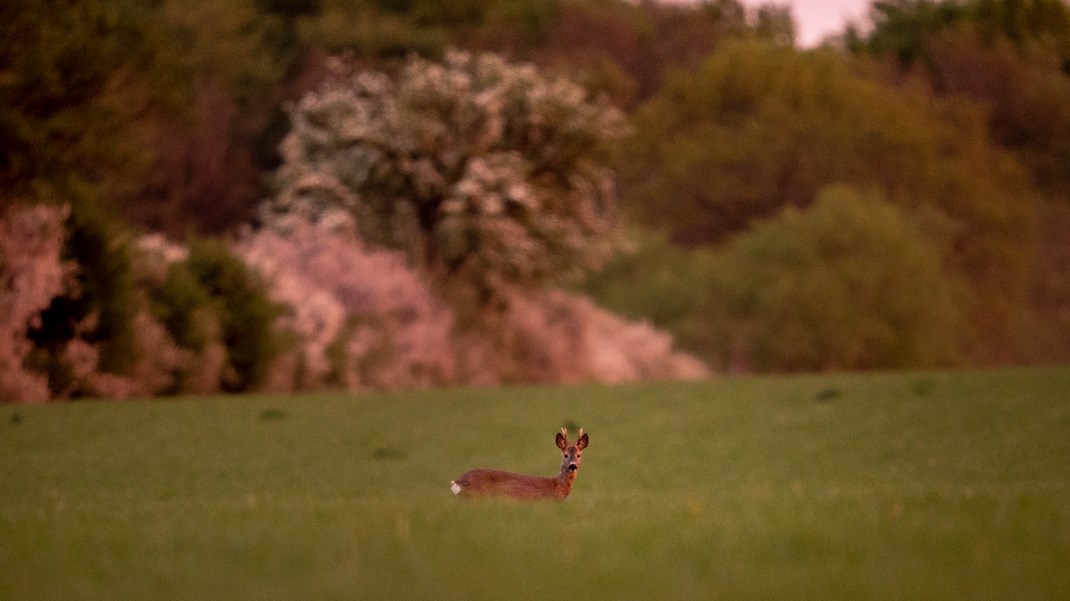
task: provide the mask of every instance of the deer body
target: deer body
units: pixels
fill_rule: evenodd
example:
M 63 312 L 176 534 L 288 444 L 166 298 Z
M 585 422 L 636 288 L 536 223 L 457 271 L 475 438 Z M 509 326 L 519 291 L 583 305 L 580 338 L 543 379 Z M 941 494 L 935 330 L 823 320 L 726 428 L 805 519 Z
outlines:
M 579 467 L 583 449 L 587 446 L 588 436 L 581 431 L 576 443 L 569 443 L 567 431 L 563 428 L 561 433 L 557 434 L 556 443 L 562 454 L 562 464 L 559 473 L 553 477 L 534 476 L 493 469 L 472 469 L 451 483 L 451 489 L 456 496 L 502 496 L 520 500 L 556 499 L 563 500 L 570 494 L 573 482 Z

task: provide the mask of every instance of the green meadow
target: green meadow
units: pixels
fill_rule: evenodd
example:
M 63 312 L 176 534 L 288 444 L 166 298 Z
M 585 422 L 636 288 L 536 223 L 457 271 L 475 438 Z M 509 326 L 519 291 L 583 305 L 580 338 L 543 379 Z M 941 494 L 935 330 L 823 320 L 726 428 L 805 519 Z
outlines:
M 1070 368 L 721 378 L 695 383 L 450 390 L 388 394 L 215 397 L 120 403 L 86 402 L 30 406 L 0 405 L 0 600 L 404 599 L 934 599 L 1070 599 Z M 592 438 L 571 496 L 564 502 L 465 501 L 450 495 L 449 480 L 476 466 L 552 475 L 560 463 L 553 436 L 561 425 L 583 426 Z

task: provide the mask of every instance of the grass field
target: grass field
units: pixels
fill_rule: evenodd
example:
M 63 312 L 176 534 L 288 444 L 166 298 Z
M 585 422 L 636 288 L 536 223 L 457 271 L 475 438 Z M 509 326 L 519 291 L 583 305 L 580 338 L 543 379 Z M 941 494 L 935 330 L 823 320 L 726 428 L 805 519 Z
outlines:
M 286 397 L 198 398 L 132 403 L 81 403 L 28 406 L 0 405 L 0 600 L 167 599 L 641 599 L 1070 599 L 1070 368 L 989 372 L 870 374 L 715 379 L 710 382 L 447 391 L 357 396 L 339 394 Z M 562 424 L 583 425 L 592 438 L 571 497 L 564 503 L 464 501 L 449 494 L 449 481 L 472 466 L 496 467 L 549 475 L 559 467 L 553 435 Z

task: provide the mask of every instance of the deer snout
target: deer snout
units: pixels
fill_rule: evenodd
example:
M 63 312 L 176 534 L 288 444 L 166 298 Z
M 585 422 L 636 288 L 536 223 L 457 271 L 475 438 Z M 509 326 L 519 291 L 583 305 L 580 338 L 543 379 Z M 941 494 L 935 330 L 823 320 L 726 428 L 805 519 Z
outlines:
M 570 463 L 567 468 L 569 472 L 573 472 L 577 470 L 578 468 L 578 464 L 574 463 Z

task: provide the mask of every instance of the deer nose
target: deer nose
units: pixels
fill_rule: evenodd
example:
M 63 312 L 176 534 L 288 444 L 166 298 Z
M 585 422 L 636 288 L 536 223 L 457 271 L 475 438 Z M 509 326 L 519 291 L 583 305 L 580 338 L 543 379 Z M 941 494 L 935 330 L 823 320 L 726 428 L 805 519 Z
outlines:
M 568 471 L 572 472 L 577 470 L 578 469 L 578 465 L 574 463 L 570 463 L 568 466 Z

